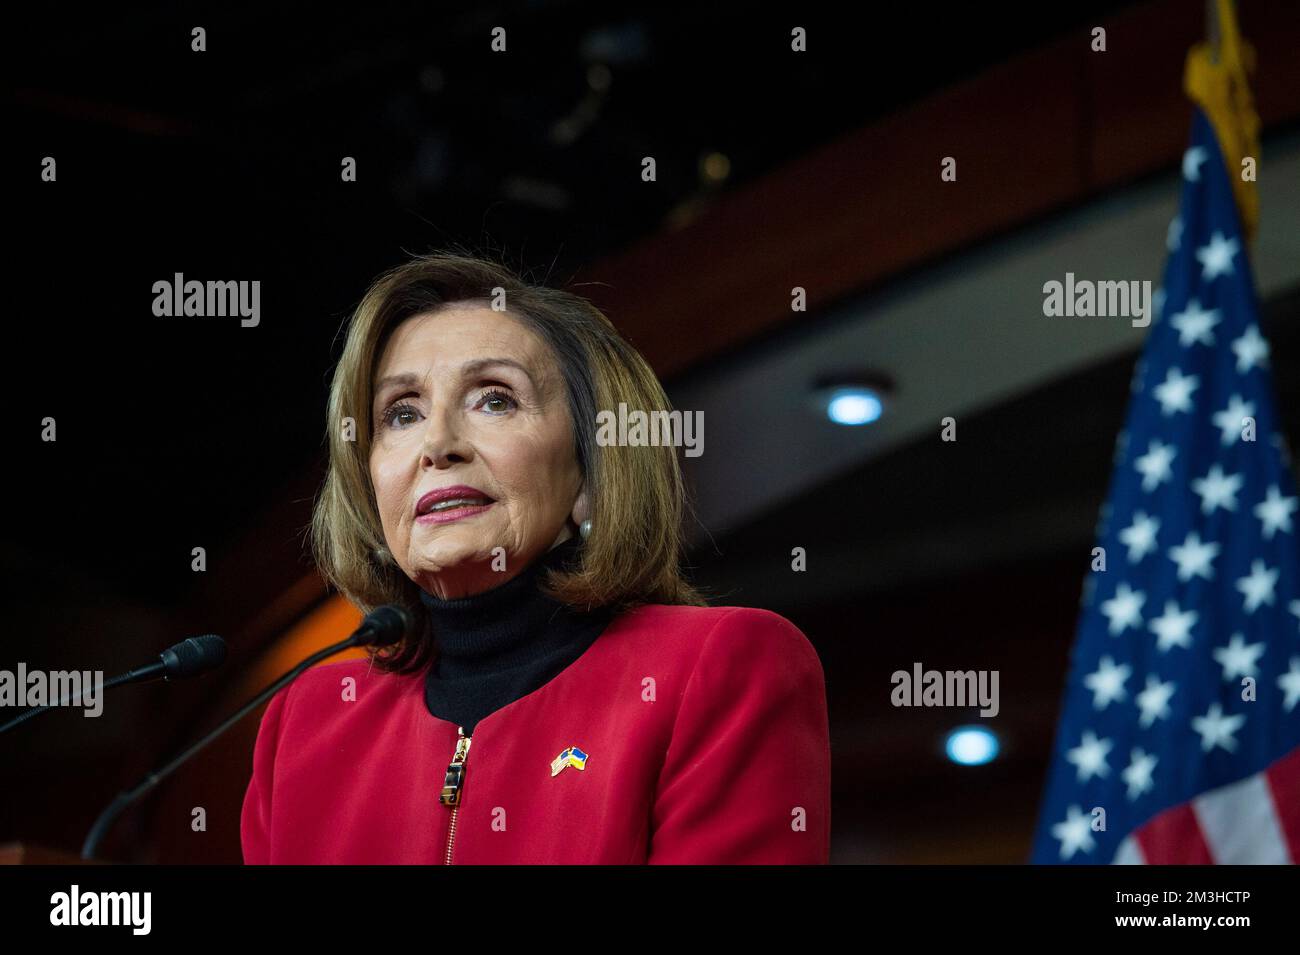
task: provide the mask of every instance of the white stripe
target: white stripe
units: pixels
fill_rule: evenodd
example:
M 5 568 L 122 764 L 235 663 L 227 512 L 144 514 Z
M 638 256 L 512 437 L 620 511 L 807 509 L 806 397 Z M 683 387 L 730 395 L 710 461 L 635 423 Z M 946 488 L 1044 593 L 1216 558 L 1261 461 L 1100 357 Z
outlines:
M 1292 864 L 1291 858 L 1276 813 L 1270 789 L 1263 773 L 1258 773 L 1237 782 L 1205 793 L 1192 800 L 1192 806 L 1215 864 Z
M 1111 864 L 1120 865 L 1145 865 L 1146 861 L 1136 839 L 1133 835 L 1129 835 L 1123 841 L 1117 850 Z

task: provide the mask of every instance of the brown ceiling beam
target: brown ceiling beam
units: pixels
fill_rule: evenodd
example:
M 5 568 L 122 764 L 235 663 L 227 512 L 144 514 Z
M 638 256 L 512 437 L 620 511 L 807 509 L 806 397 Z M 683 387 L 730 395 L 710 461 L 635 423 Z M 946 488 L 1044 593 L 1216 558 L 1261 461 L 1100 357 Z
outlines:
M 1204 38 L 1204 5 L 1183 0 L 1156 0 L 1106 20 L 1107 50 L 1091 51 L 1091 25 L 832 142 L 717 200 L 682 228 L 656 234 L 581 273 L 582 291 L 599 305 L 666 378 L 799 318 L 790 308 L 792 287 L 807 289 L 809 313 L 938 257 L 1091 198 L 1143 176 L 1176 166 L 1186 145 L 1192 108 L 1182 89 L 1183 66 L 1190 46 Z M 1300 117 L 1300 19 L 1291 0 L 1251 0 L 1240 8 L 1241 35 L 1257 49 L 1256 101 L 1265 129 Z M 957 181 L 940 181 L 940 163 L 948 155 L 957 161 Z

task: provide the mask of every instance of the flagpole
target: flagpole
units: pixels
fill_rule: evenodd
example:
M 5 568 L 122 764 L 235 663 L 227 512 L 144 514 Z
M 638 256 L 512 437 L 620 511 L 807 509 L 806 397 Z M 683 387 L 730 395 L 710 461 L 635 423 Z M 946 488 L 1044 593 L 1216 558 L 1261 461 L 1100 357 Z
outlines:
M 1205 0 L 1206 34 L 1210 49 L 1210 55 L 1211 61 L 1217 63 L 1219 58 L 1221 34 L 1218 13 L 1218 0 Z
M 1253 240 L 1258 225 L 1258 198 L 1254 179 L 1243 179 L 1240 174 L 1246 157 L 1258 162 L 1260 153 L 1259 133 L 1260 122 L 1251 97 L 1249 77 L 1255 62 L 1253 48 L 1241 37 L 1232 0 L 1206 0 L 1205 7 L 1207 40 L 1194 45 L 1189 51 L 1184 73 L 1184 90 L 1213 126 L 1225 163 L 1233 173 L 1230 177 L 1246 241 Z

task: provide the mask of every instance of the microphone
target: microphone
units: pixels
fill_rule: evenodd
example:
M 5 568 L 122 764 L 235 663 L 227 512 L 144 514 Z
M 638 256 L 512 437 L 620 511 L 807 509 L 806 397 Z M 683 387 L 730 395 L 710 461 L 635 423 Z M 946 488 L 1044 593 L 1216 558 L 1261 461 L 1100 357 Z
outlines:
M 414 619 L 409 611 L 398 605 L 382 605 L 366 615 L 358 629 L 346 639 L 312 654 L 256 695 L 212 731 L 161 768 L 148 774 L 143 781 L 133 788 L 119 793 L 100 815 L 88 833 L 81 852 L 81 859 L 92 860 L 98 846 L 116 819 L 124 810 L 167 778 L 186 762 L 312 665 L 344 650 L 360 646 L 384 647 L 397 643 L 414 629 Z
M 372 645 L 378 647 L 388 646 L 400 641 L 413 628 L 413 621 L 409 611 L 399 605 L 381 605 L 367 615 L 349 640 L 353 641 L 352 646 Z
M 216 668 L 225 662 L 227 654 L 226 642 L 219 636 L 211 634 L 184 640 L 161 653 L 157 661 L 123 675 L 122 682 L 145 682 L 160 678 L 169 680 L 193 677 Z
M 155 661 L 130 670 L 103 683 L 101 690 L 130 683 L 189 678 L 215 669 L 225 662 L 227 651 L 225 642 L 219 635 L 209 634 L 203 636 L 188 638 L 162 652 Z M 52 702 L 41 706 L 28 708 L 12 720 L 0 726 L 0 733 L 6 732 L 38 714 L 54 708 L 56 704 Z M 75 697 L 62 700 L 58 705 L 78 704 L 89 691 L 88 687 Z

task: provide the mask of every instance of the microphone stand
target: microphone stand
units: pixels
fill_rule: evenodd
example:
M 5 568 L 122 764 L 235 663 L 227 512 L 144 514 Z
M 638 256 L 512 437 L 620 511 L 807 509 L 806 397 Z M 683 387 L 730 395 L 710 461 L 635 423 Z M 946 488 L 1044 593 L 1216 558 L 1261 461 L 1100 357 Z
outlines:
M 151 773 L 136 787 L 119 793 L 95 821 L 84 842 L 81 853 L 82 860 L 92 860 L 99 844 L 119 815 L 135 801 L 150 791 L 206 746 L 309 667 L 322 660 L 359 644 L 368 642 L 368 634 L 364 629 L 344 640 L 323 649 L 308 657 L 258 694 L 212 731 L 164 766 Z
M 163 651 L 156 660 L 109 679 L 99 687 L 100 692 L 122 685 L 159 679 L 186 678 L 197 676 L 222 664 L 227 656 L 224 641 L 217 635 L 209 634 L 196 638 L 190 638 Z M 82 692 L 70 698 L 66 695 L 58 701 L 27 708 L 16 717 L 0 726 L 0 735 L 41 713 L 50 711 L 57 706 L 66 706 L 79 703 L 93 690 L 86 687 Z
M 90 690 L 86 689 L 73 697 L 66 696 L 57 703 L 49 703 L 24 709 L 18 716 L 0 726 L 0 733 L 6 732 L 41 713 L 48 711 L 56 706 L 67 706 L 80 703 Z M 131 671 L 103 682 L 100 691 L 107 690 L 116 686 L 132 682 L 137 679 L 137 671 Z

